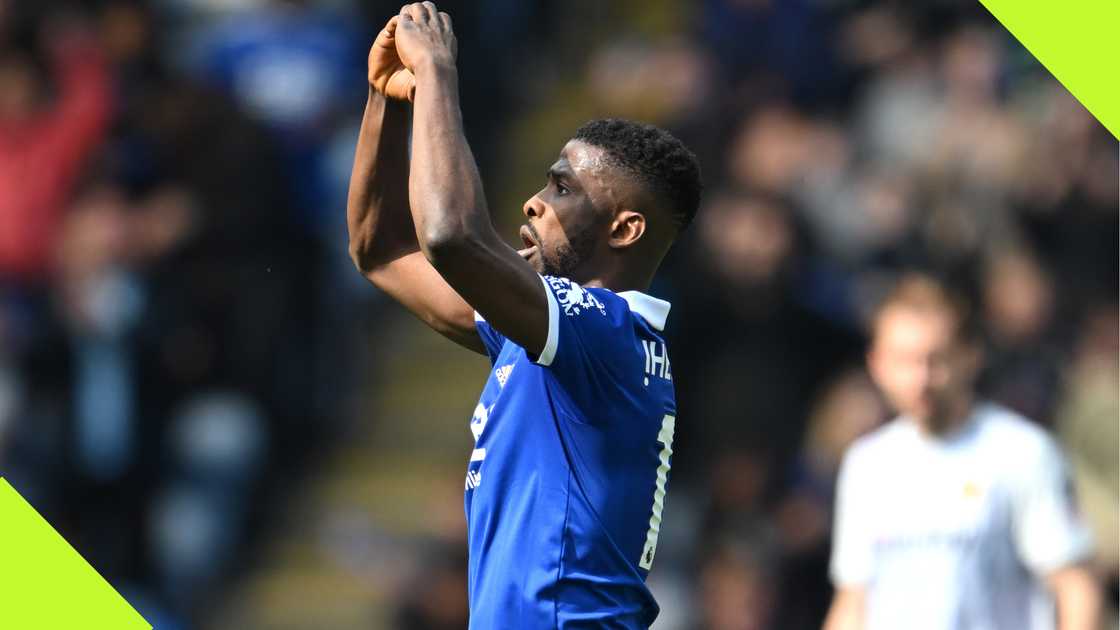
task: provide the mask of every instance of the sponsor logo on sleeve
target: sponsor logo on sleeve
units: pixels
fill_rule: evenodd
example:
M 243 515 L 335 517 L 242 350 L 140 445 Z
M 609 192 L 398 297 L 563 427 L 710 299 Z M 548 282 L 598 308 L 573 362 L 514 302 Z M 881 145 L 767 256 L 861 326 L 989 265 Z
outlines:
M 495 375 L 500 387 L 504 388 L 504 387 L 514 367 L 514 363 L 497 368 L 495 371 Z

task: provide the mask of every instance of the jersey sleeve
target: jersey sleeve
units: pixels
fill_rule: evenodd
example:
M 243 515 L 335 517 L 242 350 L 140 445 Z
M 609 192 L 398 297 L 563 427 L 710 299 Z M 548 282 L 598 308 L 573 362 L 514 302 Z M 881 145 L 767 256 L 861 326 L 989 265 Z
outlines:
M 869 500 L 873 490 L 867 487 L 861 477 L 858 455 L 859 451 L 853 448 L 845 455 L 839 473 L 834 518 L 833 536 L 830 566 L 830 576 L 836 588 L 864 586 L 873 579 L 874 544 L 872 524 L 874 506 Z
M 476 311 L 474 315 L 476 329 L 486 349 L 489 358 L 492 365 L 495 363 L 507 339 L 497 330 L 492 326 Z
M 1025 565 L 1041 576 L 1084 559 L 1092 552 L 1091 535 L 1079 516 L 1072 481 L 1067 464 L 1057 445 L 1050 440 L 1046 440 L 1033 464 L 1024 468 L 1014 487 L 1013 506 L 1013 535 L 1016 548 Z
M 550 369 L 561 383 L 569 386 L 569 392 L 589 403 L 596 403 L 598 395 L 609 395 L 609 387 L 616 379 L 630 354 L 636 352 L 637 344 L 630 318 L 629 307 L 621 300 L 600 299 L 594 293 L 567 279 L 550 276 L 542 276 L 548 303 L 548 331 L 545 345 L 535 362 Z

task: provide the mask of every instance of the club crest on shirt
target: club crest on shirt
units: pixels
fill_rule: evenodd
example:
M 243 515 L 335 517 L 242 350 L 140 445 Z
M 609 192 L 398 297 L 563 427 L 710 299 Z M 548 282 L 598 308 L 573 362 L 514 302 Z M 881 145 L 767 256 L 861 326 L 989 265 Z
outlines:
M 595 308 L 603 315 L 607 315 L 604 305 L 588 291 L 568 279 L 549 276 L 545 278 L 553 289 L 559 305 L 567 316 L 574 316 Z

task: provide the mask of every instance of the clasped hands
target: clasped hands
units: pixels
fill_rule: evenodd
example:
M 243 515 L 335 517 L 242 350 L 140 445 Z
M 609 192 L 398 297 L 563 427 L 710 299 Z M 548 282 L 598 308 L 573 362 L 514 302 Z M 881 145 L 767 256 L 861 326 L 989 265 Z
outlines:
M 370 50 L 368 61 L 368 80 L 372 89 L 391 99 L 412 101 L 415 94 L 417 74 L 440 66 L 454 68 L 457 51 L 457 43 L 449 15 L 439 11 L 431 1 L 405 5 L 397 16 L 392 17 L 377 36 Z

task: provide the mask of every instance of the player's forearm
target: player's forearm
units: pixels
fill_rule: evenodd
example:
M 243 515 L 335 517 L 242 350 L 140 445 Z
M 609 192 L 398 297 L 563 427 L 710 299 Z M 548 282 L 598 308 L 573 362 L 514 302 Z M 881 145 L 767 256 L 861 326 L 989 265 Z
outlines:
M 371 89 L 365 110 L 357 144 L 348 197 L 347 217 L 350 240 L 350 254 L 356 266 L 364 273 L 403 255 L 418 249 L 408 205 L 408 104 L 388 99 Z
M 1088 569 L 1079 566 L 1060 570 L 1049 577 L 1048 581 L 1054 594 L 1058 611 L 1058 630 L 1096 630 L 1099 626 L 1099 619 L 1101 604 L 1101 596 L 1098 584 Z
M 446 64 L 432 63 L 425 67 L 416 69 L 417 86 L 415 99 L 412 144 L 412 166 L 409 177 L 409 197 L 418 240 L 425 254 L 437 268 L 453 263 L 455 252 L 475 249 L 483 244 L 498 240 L 491 224 L 477 167 L 465 137 L 459 104 L 457 70 Z

